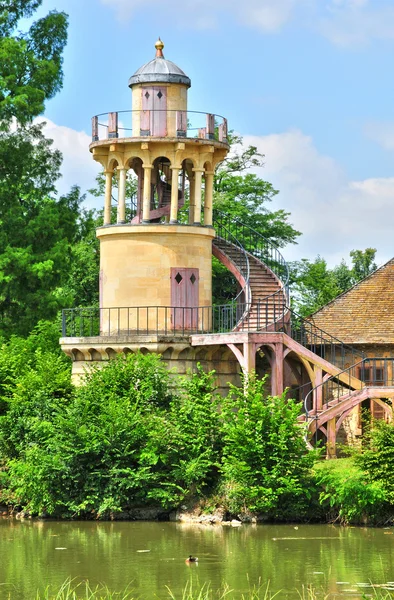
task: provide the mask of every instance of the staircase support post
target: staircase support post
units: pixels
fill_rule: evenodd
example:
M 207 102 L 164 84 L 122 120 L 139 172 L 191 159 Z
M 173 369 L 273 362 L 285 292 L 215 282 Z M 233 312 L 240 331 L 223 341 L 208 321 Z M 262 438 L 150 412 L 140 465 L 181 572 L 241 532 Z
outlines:
M 320 367 L 314 366 L 315 379 L 313 383 L 314 387 L 313 400 L 313 411 L 315 414 L 319 411 L 321 411 L 323 407 L 323 398 L 322 380 L 323 382 L 322 370 Z
M 246 376 L 255 370 L 256 362 L 256 354 L 255 343 L 245 342 L 243 345 L 243 351 L 244 361 L 243 368 L 245 376 Z
M 327 421 L 327 435 L 326 458 L 328 459 L 336 459 L 336 418 L 334 417 Z
M 143 200 L 143 212 L 142 219 L 143 223 L 150 223 L 150 216 L 151 194 L 151 175 L 153 167 L 152 165 L 145 165 L 145 163 L 143 167 L 144 171 L 144 177 Z
M 174 224 L 178 222 L 178 193 L 179 195 L 178 184 L 180 167 L 172 167 L 172 172 L 171 195 L 171 206 L 170 219 L 170 223 L 174 223 Z
M 284 384 L 283 386 L 284 376 L 284 351 L 282 343 L 277 343 L 274 350 L 273 354 L 271 382 L 271 392 L 273 396 L 278 396 L 282 394 L 284 390 Z

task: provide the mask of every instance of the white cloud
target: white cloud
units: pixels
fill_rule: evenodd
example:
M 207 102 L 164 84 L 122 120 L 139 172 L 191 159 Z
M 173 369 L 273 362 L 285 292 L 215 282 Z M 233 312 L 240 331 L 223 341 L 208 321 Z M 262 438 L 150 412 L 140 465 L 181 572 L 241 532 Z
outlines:
M 177 19 L 180 24 L 197 29 L 211 28 L 219 26 L 221 17 L 225 15 L 233 19 L 237 24 L 242 23 L 247 26 L 266 32 L 277 32 L 288 22 L 295 18 L 305 26 L 318 31 L 336 45 L 347 47 L 363 45 L 374 39 L 394 39 L 394 6 L 386 4 L 385 0 L 307 0 L 243 0 L 213 0 L 169 0 L 163 5 L 154 0 L 98 0 L 101 4 L 114 8 L 120 21 L 126 21 L 140 10 L 148 11 L 150 6 L 165 19 Z
M 370 139 L 376 142 L 385 149 L 390 151 L 394 150 L 394 122 L 370 122 L 365 125 L 364 130 L 365 135 Z
M 393 257 L 392 232 L 394 228 L 394 178 L 371 178 L 359 181 L 349 181 L 341 167 L 332 157 L 321 155 L 310 138 L 297 129 L 288 132 L 259 137 L 244 135 L 244 143 L 255 145 L 265 156 L 265 165 L 257 174 L 270 181 L 280 192 L 271 205 L 273 210 L 283 208 L 291 213 L 290 222 L 303 233 L 297 246 L 288 246 L 283 252 L 286 260 L 295 260 L 304 257 L 312 259 L 319 253 L 328 260 L 331 266 L 339 263 L 342 258 L 347 258 L 351 249 L 378 248 L 377 261 L 381 263 Z M 57 125 L 46 118 L 45 135 L 54 140 L 54 146 L 63 153 L 62 178 L 59 182 L 59 193 L 67 193 L 72 185 L 78 184 L 84 192 L 94 185 L 94 179 L 101 166 L 94 161 L 88 149 L 90 138 L 85 132 Z M 91 198 L 87 204 L 101 206 L 102 202 Z
M 272 208 L 283 208 L 291 213 L 290 222 L 303 233 L 297 246 L 284 248 L 285 259 L 292 260 L 304 257 L 313 258 L 318 254 L 327 259 L 331 266 L 339 263 L 342 258 L 348 259 L 349 252 L 353 249 L 363 249 L 367 247 L 374 247 L 378 249 L 377 259 L 381 263 L 391 258 L 394 254 L 392 239 L 392 232 L 394 228 L 394 213 L 392 209 L 394 201 L 394 178 L 373 178 L 360 181 L 349 181 L 339 164 L 334 159 L 320 154 L 314 145 L 312 139 L 298 130 L 262 137 L 244 136 L 245 143 L 256 145 L 261 152 L 265 154 L 265 165 L 258 174 L 272 183 L 281 192 L 272 203 Z
M 245 0 L 241 3 L 237 0 L 187 0 L 169 0 L 162 5 L 155 0 L 100 0 L 103 5 L 113 7 L 121 20 L 129 19 L 141 8 L 149 11 L 149 4 L 157 11 L 162 13 L 164 17 L 175 18 L 183 24 L 187 21 L 187 25 L 198 29 L 215 27 L 219 24 L 221 13 L 226 13 L 234 18 L 237 22 L 241 21 L 247 25 L 269 32 L 278 31 L 291 17 L 295 9 L 309 0 Z
M 324 17 L 320 21 L 319 26 L 321 33 L 325 36 L 333 43 L 340 46 L 349 47 L 359 46 L 366 44 L 374 39 L 394 39 L 394 6 L 385 5 L 381 0 L 347 0 L 331 0 L 326 8 Z
M 57 187 L 60 195 L 68 193 L 73 185 L 79 185 L 83 194 L 86 190 L 94 186 L 95 178 L 100 169 L 100 165 L 94 161 L 89 150 L 89 145 L 91 142 L 91 137 L 83 131 L 78 131 L 64 126 L 60 126 L 49 120 L 44 117 L 40 117 L 35 121 L 40 122 L 46 121 L 43 131 L 47 138 L 53 139 L 55 148 L 61 151 L 63 155 L 63 163 L 61 168 L 62 178 L 58 180 Z M 87 198 L 87 205 L 97 205 L 97 199 Z

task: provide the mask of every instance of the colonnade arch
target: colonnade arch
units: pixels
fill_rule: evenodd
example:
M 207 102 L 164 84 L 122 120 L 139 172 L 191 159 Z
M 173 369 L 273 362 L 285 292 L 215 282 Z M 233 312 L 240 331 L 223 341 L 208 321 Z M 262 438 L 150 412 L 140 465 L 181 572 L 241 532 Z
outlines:
M 172 224 L 186 221 L 190 225 L 212 226 L 212 214 L 214 171 L 216 166 L 223 158 L 219 153 L 216 157 L 215 147 L 211 146 L 194 147 L 183 143 L 154 145 L 147 142 L 137 147 L 128 146 L 122 150 L 118 144 L 109 145 L 106 154 L 94 154 L 95 159 L 103 165 L 105 178 L 105 198 L 104 225 L 114 225 L 113 204 L 117 203 L 116 224 L 137 223 L 151 223 L 166 222 Z M 132 199 L 131 219 L 126 209 L 127 195 L 127 183 L 130 171 L 134 174 L 136 179 L 135 192 Z M 189 201 L 188 215 L 181 218 L 179 213 L 186 197 Z M 168 208 L 160 215 L 151 215 L 152 210 L 156 211 L 164 205 Z M 167 196 L 164 203 L 161 198 L 160 180 Z M 117 201 L 113 197 L 114 178 L 118 187 Z

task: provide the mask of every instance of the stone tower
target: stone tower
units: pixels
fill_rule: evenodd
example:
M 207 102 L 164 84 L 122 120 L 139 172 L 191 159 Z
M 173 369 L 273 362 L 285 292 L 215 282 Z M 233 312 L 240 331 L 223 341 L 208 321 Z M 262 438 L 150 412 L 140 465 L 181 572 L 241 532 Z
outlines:
M 178 347 L 182 337 L 186 340 L 191 332 L 208 332 L 212 319 L 212 240 L 215 234 L 212 224 L 212 209 L 214 170 L 228 153 L 227 120 L 216 115 L 188 110 L 188 91 L 191 85 L 189 77 L 176 65 L 163 56 L 164 43 L 159 39 L 156 43 L 156 57 L 141 67 L 130 77 L 129 86 L 132 91 L 132 110 L 119 113 L 114 112 L 93 117 L 91 152 L 94 159 L 102 165 L 105 176 L 105 200 L 103 225 L 96 230 L 100 243 L 100 307 L 89 319 L 82 315 L 65 316 L 62 347 L 74 360 L 74 375 L 78 376 L 89 362 L 107 360 L 113 352 L 134 351 L 143 345 L 148 351 L 166 352 L 172 336 L 176 335 Z M 134 174 L 133 197 L 128 197 L 130 174 Z M 114 181 L 117 181 L 117 201 L 113 199 Z M 79 337 L 70 337 L 70 332 Z

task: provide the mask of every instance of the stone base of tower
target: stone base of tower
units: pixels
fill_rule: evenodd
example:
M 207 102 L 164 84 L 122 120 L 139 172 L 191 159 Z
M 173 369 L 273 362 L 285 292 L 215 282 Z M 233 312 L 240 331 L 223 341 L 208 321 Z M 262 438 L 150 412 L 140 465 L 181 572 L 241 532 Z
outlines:
M 239 386 L 241 384 L 239 363 L 230 349 L 224 345 L 218 345 L 206 347 L 192 347 L 189 336 L 184 338 L 154 335 L 140 336 L 121 336 L 73 338 L 60 338 L 61 349 L 72 359 L 72 379 L 75 385 L 80 385 L 87 371 L 93 367 L 103 367 L 110 360 L 123 353 L 153 353 L 161 355 L 168 368 L 174 376 L 185 375 L 189 372 L 196 372 L 199 362 L 205 371 L 216 371 L 216 384 L 218 391 L 221 395 L 226 395 L 229 388 L 229 383 Z

